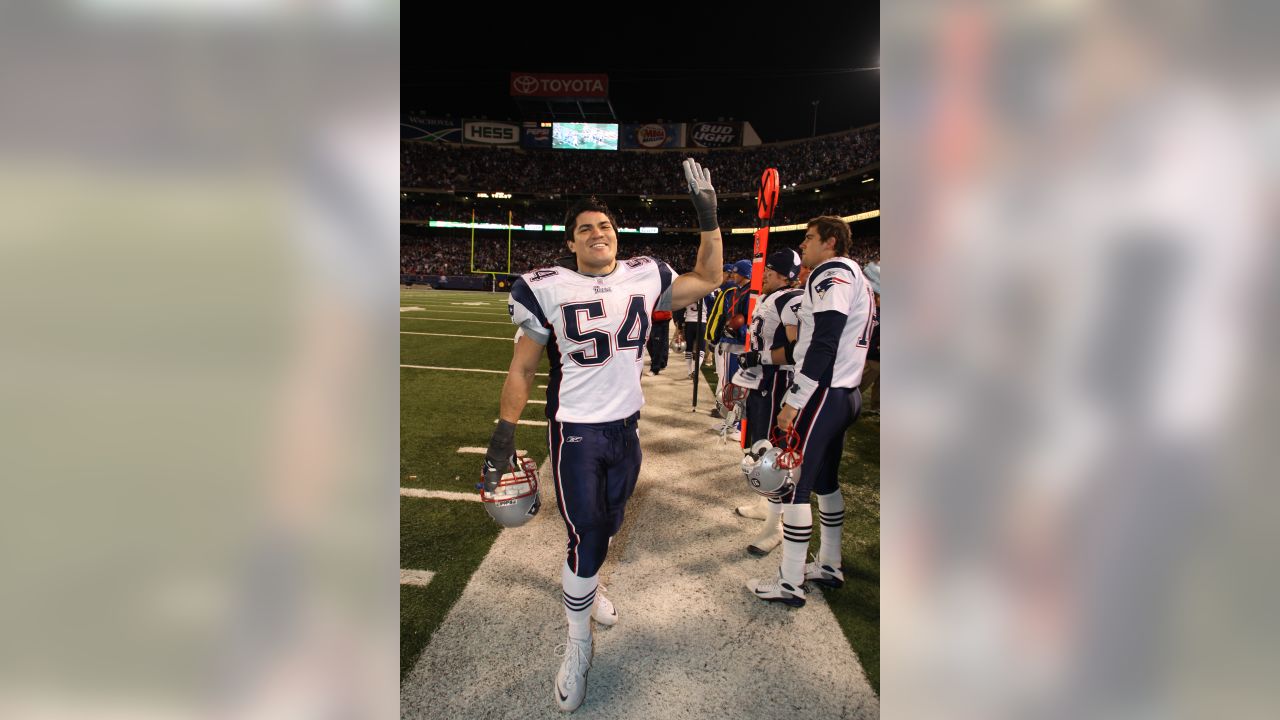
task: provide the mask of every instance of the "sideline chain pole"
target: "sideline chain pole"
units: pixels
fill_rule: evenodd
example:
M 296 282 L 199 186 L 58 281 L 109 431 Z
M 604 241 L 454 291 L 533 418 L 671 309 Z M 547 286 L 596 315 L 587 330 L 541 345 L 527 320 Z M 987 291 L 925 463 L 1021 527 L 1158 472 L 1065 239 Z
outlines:
M 757 200 L 759 227 L 755 233 L 751 285 L 747 314 L 745 319 L 747 331 L 744 352 L 751 350 L 752 334 L 751 330 L 755 307 L 762 288 L 763 275 L 768 243 L 769 227 L 777 205 L 780 187 L 778 171 L 774 168 L 768 168 L 762 173 Z M 741 447 L 746 448 L 748 435 L 747 420 L 744 413 L 741 426 L 740 443 Z

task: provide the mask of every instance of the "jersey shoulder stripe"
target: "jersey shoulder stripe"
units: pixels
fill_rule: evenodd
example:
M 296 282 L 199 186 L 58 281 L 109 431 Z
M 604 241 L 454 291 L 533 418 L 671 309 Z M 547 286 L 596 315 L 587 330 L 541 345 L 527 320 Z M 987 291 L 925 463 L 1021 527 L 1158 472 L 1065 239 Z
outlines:
M 531 282 L 539 282 L 557 273 L 553 268 L 548 270 L 539 270 L 520 276 L 512 285 L 510 296 L 512 302 L 520 304 L 544 326 L 549 325 L 545 314 L 530 285 Z M 552 274 L 539 277 L 533 277 L 545 272 Z
M 777 292 L 773 299 L 772 303 L 780 316 L 788 302 L 802 294 L 801 290 L 793 288 Z

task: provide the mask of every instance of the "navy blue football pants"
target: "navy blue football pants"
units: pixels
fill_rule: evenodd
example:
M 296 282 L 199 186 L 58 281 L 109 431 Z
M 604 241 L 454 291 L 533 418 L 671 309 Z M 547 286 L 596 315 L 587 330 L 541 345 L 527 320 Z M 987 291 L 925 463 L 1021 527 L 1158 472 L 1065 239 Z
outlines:
M 597 574 L 605 559 L 610 539 L 621 528 L 626 503 L 633 493 L 640 469 L 642 456 L 638 435 L 638 412 L 624 420 L 602 423 L 579 423 L 548 421 L 549 446 L 558 507 L 568 532 L 567 563 L 576 576 L 588 578 Z
M 763 373 L 759 389 L 750 391 L 746 403 L 746 422 L 747 436 L 743 447 L 748 448 L 761 439 L 767 439 L 775 424 L 780 405 L 781 397 L 791 382 L 791 370 L 781 371 L 777 365 L 762 365 Z
M 798 480 L 792 497 L 783 501 L 793 504 L 809 504 L 811 491 L 826 495 L 839 489 L 837 473 L 842 454 L 846 430 L 856 420 L 861 408 L 861 398 L 858 388 L 849 389 L 824 387 L 817 390 L 796 419 L 794 425 L 799 438 L 803 457 Z
M 667 367 L 669 351 L 669 336 L 670 320 L 654 321 L 646 348 L 650 358 L 650 370 L 661 371 Z

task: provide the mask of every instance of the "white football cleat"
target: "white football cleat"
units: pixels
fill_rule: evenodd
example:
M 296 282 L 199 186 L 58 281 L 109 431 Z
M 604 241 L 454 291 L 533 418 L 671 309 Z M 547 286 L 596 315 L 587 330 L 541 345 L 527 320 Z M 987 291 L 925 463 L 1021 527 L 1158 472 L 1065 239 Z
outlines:
M 822 586 L 834 589 L 842 587 L 844 581 L 842 568 L 835 568 L 829 565 L 821 564 L 815 561 L 805 564 L 805 578 L 806 582 L 810 581 Z
M 592 609 L 592 618 L 598 623 L 607 627 L 611 627 L 618 622 L 618 615 L 613 604 L 602 592 L 606 589 L 603 585 L 599 585 L 595 597 L 594 603 Z
M 746 505 L 735 508 L 735 513 L 740 516 L 751 519 L 764 520 L 769 518 L 768 508 L 763 505 L 768 501 L 762 501 L 762 502 L 750 505 Z
M 762 557 L 768 554 L 782 542 L 783 536 L 780 521 L 775 517 L 772 523 L 766 521 L 766 527 L 749 543 L 747 550 L 751 555 Z
M 803 589 L 785 581 L 780 575 L 774 579 L 753 579 L 748 581 L 746 587 L 757 597 L 768 602 L 781 602 L 792 607 L 802 607 L 805 603 L 805 593 Z
M 581 641 L 570 638 L 563 647 L 563 660 L 555 679 L 555 692 L 558 706 L 562 711 L 571 712 L 579 707 L 585 697 L 586 685 L 586 676 L 590 667 L 593 649 L 591 638 Z

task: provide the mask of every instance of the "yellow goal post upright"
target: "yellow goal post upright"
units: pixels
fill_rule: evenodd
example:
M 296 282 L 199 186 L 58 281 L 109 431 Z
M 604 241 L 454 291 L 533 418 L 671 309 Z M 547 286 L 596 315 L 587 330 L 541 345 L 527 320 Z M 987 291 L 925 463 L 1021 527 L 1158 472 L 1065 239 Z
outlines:
M 507 264 L 506 271 L 477 269 L 475 253 L 476 237 L 476 212 L 473 206 L 471 217 L 471 239 L 470 262 L 470 272 L 474 274 L 485 274 L 491 276 L 491 291 L 508 290 L 506 279 L 498 281 L 498 275 L 508 276 L 512 274 L 512 252 L 513 226 L 512 222 L 513 216 L 512 211 L 508 210 L 506 227 L 507 233 Z

